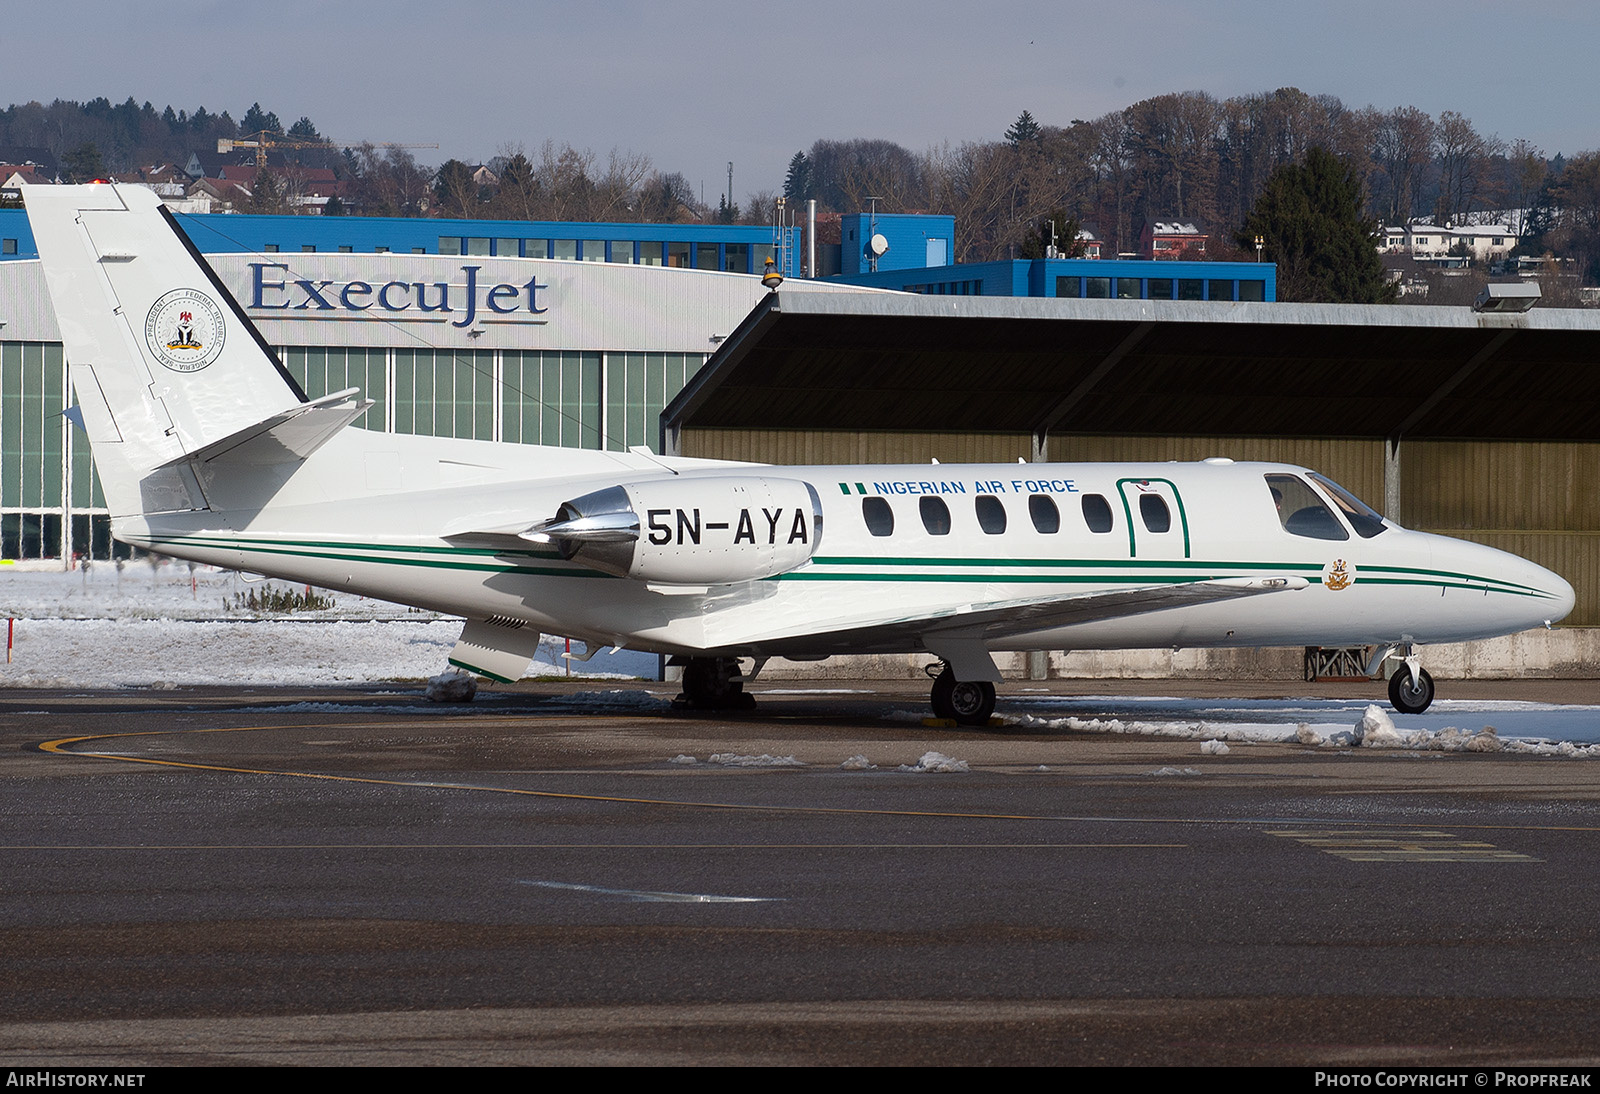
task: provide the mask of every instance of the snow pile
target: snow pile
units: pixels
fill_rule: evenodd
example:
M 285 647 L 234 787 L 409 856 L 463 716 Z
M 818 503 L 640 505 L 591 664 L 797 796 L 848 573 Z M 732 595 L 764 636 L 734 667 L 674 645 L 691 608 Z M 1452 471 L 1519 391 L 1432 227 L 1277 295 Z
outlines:
M 467 703 L 472 701 L 477 692 L 477 683 L 469 673 L 454 669 L 428 678 L 424 697 L 432 702 L 447 703 Z
M 765 754 L 758 756 L 728 752 L 711 754 L 707 762 L 718 765 L 734 767 L 803 767 L 808 765 L 791 755 L 782 757 Z
M 1007 724 L 1023 728 L 1084 733 L 1148 736 L 1197 741 L 1283 743 L 1323 749 L 1362 747 L 1441 752 L 1486 751 L 1600 760 L 1600 707 L 1569 706 L 1501 700 L 1442 700 L 1427 715 L 1405 716 L 1404 721 L 1423 725 L 1398 725 L 1386 710 L 1376 705 L 1338 700 L 1231 700 L 1117 696 L 1022 699 L 1016 704 L 1041 711 L 1007 719 Z M 1146 711 L 1158 716 L 1147 719 L 1053 716 L 1046 713 L 1051 707 L 1077 709 L 1086 707 Z M 1443 724 L 1444 719 L 1493 711 L 1502 730 L 1489 726 L 1474 732 Z M 1511 719 L 1519 724 L 1515 737 L 1505 734 L 1502 724 Z M 1554 733 L 1572 734 L 1572 739 L 1555 738 Z M 1308 713 L 1319 720 L 1293 718 Z M 1351 720 L 1332 721 L 1342 714 Z
M 1371 747 L 1399 747 L 1402 743 L 1402 739 L 1389 715 L 1375 703 L 1368 706 L 1355 726 L 1355 739 L 1358 743 Z
M 876 770 L 876 765 L 871 764 L 864 754 L 857 754 L 843 761 L 839 766 L 841 770 L 853 771 Z
M 699 761 L 694 756 L 686 754 L 680 754 L 671 758 L 668 762 L 674 764 L 687 766 L 690 765 L 697 765 Z
M 918 773 L 964 773 L 970 771 L 968 761 L 954 759 L 936 751 L 929 751 L 923 754 L 916 765 L 901 765 L 896 770 L 901 772 Z
M 1154 776 L 1166 777 L 1175 776 L 1197 776 L 1203 773 L 1197 769 L 1187 767 L 1181 768 L 1168 766 L 1153 770 L 1149 773 Z
M 1210 739 L 1203 742 L 1201 746 L 1202 753 L 1208 755 L 1227 755 L 1230 751 L 1229 746 L 1222 741 L 1217 739 Z

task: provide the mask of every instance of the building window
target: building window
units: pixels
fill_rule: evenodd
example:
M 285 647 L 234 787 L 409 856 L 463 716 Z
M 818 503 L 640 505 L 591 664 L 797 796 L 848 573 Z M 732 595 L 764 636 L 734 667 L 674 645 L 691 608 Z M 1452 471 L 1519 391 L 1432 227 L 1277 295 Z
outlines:
M 1055 283 L 1056 287 L 1055 294 L 1058 298 L 1077 298 L 1082 296 L 1082 277 L 1057 277 Z
M 302 244 L 301 249 L 302 253 L 316 253 L 317 249 L 316 245 L 312 244 Z
M 439 236 L 438 241 L 438 254 L 443 255 L 458 255 L 462 253 L 462 242 L 460 237 L 449 237 Z
M 353 245 L 338 245 L 337 249 L 339 253 L 353 253 Z
M 1153 278 L 1148 280 L 1148 298 L 1155 299 L 1169 300 L 1173 299 L 1173 280 L 1169 278 Z
M 1203 300 L 1203 281 L 1199 279 L 1178 279 L 1178 300 Z
M 264 253 L 278 253 L 280 250 L 280 246 L 275 243 L 269 243 L 264 246 Z
M 1208 297 L 1214 301 L 1233 301 L 1233 281 L 1212 279 L 1208 284 Z
M 502 257 L 519 257 L 520 240 L 513 238 L 497 238 L 495 242 L 495 255 Z
M 749 264 L 749 244 L 737 243 L 729 243 L 724 246 L 723 251 L 724 255 L 722 269 L 727 272 L 746 273 L 751 272 Z
M 608 261 L 612 263 L 625 264 L 634 264 L 634 241 L 612 240 L 609 245 Z
M 696 243 L 695 248 L 695 268 L 706 270 L 719 270 L 719 264 L 718 245 L 711 243 Z
M 543 239 L 523 239 L 524 257 L 545 259 L 549 257 L 548 241 Z
M 1238 300 L 1243 301 L 1265 301 L 1265 281 L 1258 279 L 1254 280 L 1239 280 L 1238 285 Z
M 16 239 L 6 238 L 0 245 L 0 253 L 7 255 L 16 255 L 18 252 L 18 242 Z
M 664 244 L 658 242 L 640 242 L 639 247 L 639 264 L 653 266 L 660 266 L 664 264 Z
M 1110 285 L 1111 279 L 1107 277 L 1090 277 L 1085 279 L 1086 289 L 1086 297 L 1096 299 L 1104 299 L 1110 297 Z
M 466 249 L 465 254 L 469 256 L 481 256 L 485 257 L 491 255 L 491 239 L 484 237 L 467 237 L 466 242 Z
M 583 240 L 582 245 L 582 260 L 588 262 L 604 262 L 606 258 L 606 242 L 602 240 Z
M 567 260 L 576 260 L 578 256 L 578 242 L 574 239 L 558 239 L 550 241 L 550 257 L 554 259 Z
M 1116 278 L 1116 294 L 1118 299 L 1140 299 L 1141 278 Z

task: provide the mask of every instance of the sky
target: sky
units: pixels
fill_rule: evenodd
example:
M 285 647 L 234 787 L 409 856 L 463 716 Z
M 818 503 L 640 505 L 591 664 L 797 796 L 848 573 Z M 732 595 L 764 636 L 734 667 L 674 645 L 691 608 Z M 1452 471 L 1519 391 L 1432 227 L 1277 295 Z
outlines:
M 782 6 L 707 0 L 593 0 L 586 4 L 496 0 L 351 0 L 329 5 L 267 6 L 210 0 L 57 0 L 9 8 L 1 25 L 0 103 L 101 97 L 241 115 L 257 100 L 287 125 L 304 114 L 336 140 L 438 144 L 413 150 L 420 162 L 482 161 L 517 145 L 532 152 L 548 139 L 606 156 L 612 151 L 647 155 L 658 170 L 682 172 L 715 203 L 733 161 L 735 196 L 780 188 L 790 157 L 819 139 L 884 138 L 920 152 L 937 145 L 997 139 L 1024 108 L 1043 124 L 1068 125 L 1168 92 L 1201 90 L 1220 98 L 1288 86 L 1339 97 L 1348 105 L 1458 111 L 1487 134 L 1530 140 L 1548 155 L 1600 149 L 1594 58 L 1600 53 L 1600 6 L 1586 0 L 1524 0 L 1516 5 L 1478 0 L 1273 0 L 957 3 L 946 0 L 817 0 Z

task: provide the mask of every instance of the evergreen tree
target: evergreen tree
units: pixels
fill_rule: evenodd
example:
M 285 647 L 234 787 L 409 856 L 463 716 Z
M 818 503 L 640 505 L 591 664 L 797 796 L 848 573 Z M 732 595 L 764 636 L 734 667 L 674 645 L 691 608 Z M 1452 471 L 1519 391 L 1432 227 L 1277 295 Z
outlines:
M 1053 244 L 1057 251 L 1056 257 L 1066 258 L 1083 257 L 1084 246 L 1078 235 L 1081 229 L 1079 218 L 1068 216 L 1064 210 L 1056 209 L 1039 221 L 1035 231 L 1024 237 L 1019 249 L 1019 257 L 1023 259 L 1036 259 L 1048 257 L 1048 248 Z
M 812 196 L 812 165 L 804 150 L 796 153 L 789 163 L 783 190 L 784 196 L 791 202 L 803 202 Z
M 1036 144 L 1041 141 L 1043 135 L 1041 129 L 1029 111 L 1024 109 L 1013 124 L 1004 133 L 1005 140 L 1014 147 L 1026 144 Z
M 300 140 L 319 141 L 323 139 L 315 126 L 308 117 L 303 116 L 292 125 L 287 133 L 289 137 Z
M 248 109 L 241 124 L 245 133 L 249 134 L 262 133 L 282 133 L 283 128 L 276 114 L 271 112 L 263 112 L 258 101 Z
M 1325 149 L 1316 145 L 1309 149 L 1303 165 L 1285 164 L 1274 171 L 1235 239 L 1240 247 L 1253 252 L 1257 235 L 1263 238 L 1263 258 L 1277 264 L 1278 298 L 1286 302 L 1390 303 L 1396 298 L 1395 286 L 1387 280 L 1375 247 L 1376 223 L 1362 215 L 1365 204 L 1362 185 L 1352 170 Z
M 92 143 L 84 143 L 67 152 L 61 159 L 61 165 L 64 181 L 71 183 L 81 183 L 105 177 L 106 173 L 101 154 L 97 146 Z

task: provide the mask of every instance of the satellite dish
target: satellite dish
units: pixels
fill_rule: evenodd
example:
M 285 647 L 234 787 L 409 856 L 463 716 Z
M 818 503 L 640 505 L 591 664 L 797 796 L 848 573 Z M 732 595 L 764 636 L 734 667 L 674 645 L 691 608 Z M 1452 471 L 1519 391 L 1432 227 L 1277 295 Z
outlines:
M 889 250 L 889 244 L 885 236 L 880 233 L 875 233 L 871 237 L 868 243 L 868 249 L 872 256 L 876 258 L 881 257 Z

